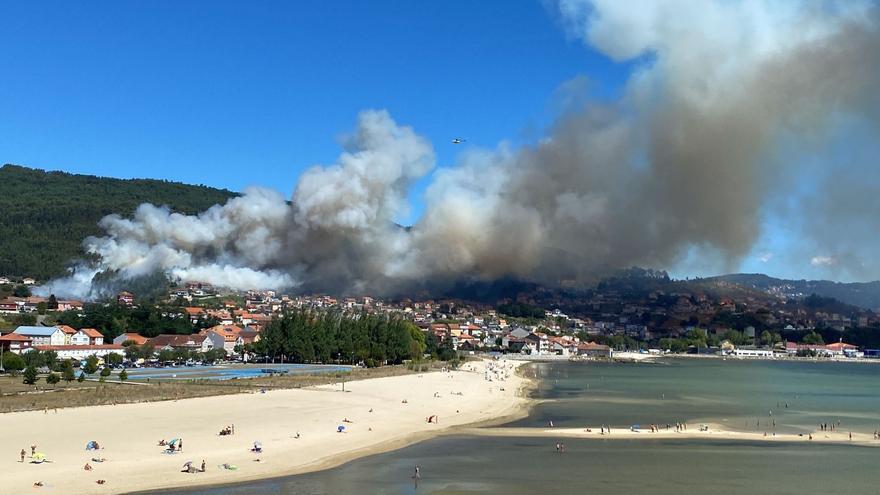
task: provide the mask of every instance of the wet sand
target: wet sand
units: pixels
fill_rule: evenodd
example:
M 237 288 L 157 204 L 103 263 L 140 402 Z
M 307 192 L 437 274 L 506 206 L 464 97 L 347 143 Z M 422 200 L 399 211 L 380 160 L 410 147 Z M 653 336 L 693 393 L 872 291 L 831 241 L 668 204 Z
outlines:
M 816 431 L 801 434 L 762 432 L 746 432 L 727 429 L 717 424 L 709 424 L 707 430 L 701 432 L 698 424 L 688 424 L 687 429 L 678 431 L 673 426 L 666 430 L 665 425 L 654 432 L 644 424 L 641 429 L 619 428 L 606 428 L 603 434 L 601 426 L 580 428 L 548 428 L 514 427 L 468 428 L 464 432 L 470 435 L 486 436 L 539 437 L 555 438 L 561 440 L 568 438 L 608 440 L 618 440 L 687 439 L 746 441 L 833 443 L 880 447 L 880 440 L 874 438 L 872 433 L 852 432 L 852 440 L 849 436 L 849 432 L 844 430 L 826 431 Z

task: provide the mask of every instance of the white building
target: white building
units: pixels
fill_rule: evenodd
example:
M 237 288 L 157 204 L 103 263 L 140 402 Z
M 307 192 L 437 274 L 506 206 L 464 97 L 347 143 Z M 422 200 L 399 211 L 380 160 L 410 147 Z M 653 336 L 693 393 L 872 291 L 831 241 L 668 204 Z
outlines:
M 57 345 L 35 346 L 36 349 L 42 351 L 54 351 L 61 360 L 67 359 L 82 360 L 92 355 L 103 358 L 110 354 L 117 354 L 124 357 L 124 348 L 120 345 Z
M 773 351 L 769 349 L 743 349 L 739 348 L 732 351 L 732 355 L 738 357 L 753 357 L 770 358 L 774 357 Z
M 75 345 L 97 345 L 99 346 L 104 344 L 104 337 L 97 329 L 85 328 L 86 329 L 81 329 L 71 336 L 70 340 L 70 344 Z
M 66 342 L 65 333 L 57 327 L 22 326 L 20 326 L 13 333 L 31 338 L 32 346 L 51 345 L 64 345 Z

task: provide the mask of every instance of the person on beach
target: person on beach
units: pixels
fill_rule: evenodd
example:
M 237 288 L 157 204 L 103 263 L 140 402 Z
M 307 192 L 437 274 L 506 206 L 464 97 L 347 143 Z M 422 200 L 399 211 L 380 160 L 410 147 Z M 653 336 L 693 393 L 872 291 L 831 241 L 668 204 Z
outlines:
M 23 463 L 24 463 L 24 459 L 26 455 L 26 453 L 25 449 L 22 449 L 20 452 L 20 462 Z
M 93 469 L 91 465 L 87 462 L 84 466 L 83 469 L 86 471 L 91 471 Z
M 201 465 L 200 472 L 203 472 L 203 474 L 206 470 L 206 462 L 203 458 Z
M 235 427 L 233 423 L 231 426 L 231 432 L 234 436 L 235 432 Z
M 179 441 L 178 446 L 178 451 L 181 452 L 182 452 L 182 446 L 183 442 L 182 441 L 182 437 Z
M 414 469 L 414 478 L 416 479 L 420 479 L 420 466 L 418 465 L 416 465 Z
M 35 453 L 36 449 L 37 446 L 34 444 L 32 445 L 31 446 L 31 457 L 33 457 Z

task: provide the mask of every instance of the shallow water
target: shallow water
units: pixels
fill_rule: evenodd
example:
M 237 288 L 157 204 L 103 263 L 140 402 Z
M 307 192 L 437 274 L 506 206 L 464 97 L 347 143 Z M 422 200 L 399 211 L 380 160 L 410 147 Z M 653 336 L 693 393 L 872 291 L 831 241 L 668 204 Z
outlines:
M 569 363 L 537 365 L 534 370 L 541 382 L 534 397 L 550 401 L 539 404 L 528 418 L 515 422 L 516 426 L 545 426 L 552 420 L 555 426 L 568 427 L 596 426 L 602 424 L 624 427 L 634 424 L 671 424 L 679 421 L 720 423 L 731 429 L 772 432 L 775 421 L 777 433 L 798 432 L 816 429 L 820 423 L 840 423 L 842 429 L 872 432 L 880 427 L 880 366 L 875 364 L 823 362 L 696 359 L 672 359 L 653 364 L 613 363 Z
M 640 493 L 665 494 L 703 493 L 722 494 L 819 494 L 880 493 L 875 472 L 880 448 L 802 443 L 689 440 L 565 440 L 566 453 L 555 452 L 555 439 L 451 436 L 431 440 L 396 451 L 363 458 L 334 469 L 321 472 L 225 487 L 171 492 L 185 494 L 253 495 L 410 494 L 534 494 L 549 495 L 579 493 L 626 494 Z M 634 423 L 688 421 L 724 422 L 732 427 L 765 420 L 772 409 L 779 430 L 811 428 L 820 422 L 841 419 L 841 427 L 869 433 L 880 426 L 880 367 L 873 365 L 789 362 L 697 360 L 676 360 L 661 364 L 558 363 L 536 365 L 534 371 L 543 379 L 535 396 L 550 400 L 536 407 L 531 416 L 515 423 L 520 426 L 544 426 L 551 418 L 557 426 L 611 425 L 624 426 Z M 412 478 L 414 465 L 421 465 L 421 478 L 417 487 Z

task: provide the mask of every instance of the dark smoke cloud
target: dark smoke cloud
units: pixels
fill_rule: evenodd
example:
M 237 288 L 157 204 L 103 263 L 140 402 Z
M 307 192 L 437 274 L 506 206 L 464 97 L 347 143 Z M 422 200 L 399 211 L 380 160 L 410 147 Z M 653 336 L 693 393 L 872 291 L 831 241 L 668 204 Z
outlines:
M 622 99 L 609 105 L 588 105 L 564 114 L 539 143 L 519 149 L 470 150 L 455 167 L 436 170 L 427 192 L 424 216 L 409 231 L 394 225 L 393 219 L 406 209 L 406 194 L 411 185 L 435 167 L 431 144 L 410 128 L 397 125 L 385 111 L 365 111 L 335 165 L 307 170 L 295 189 L 291 206 L 280 195 L 257 188 L 195 217 L 176 214 L 144 204 L 130 220 L 111 215 L 101 222 L 107 236 L 85 240 L 86 249 L 101 258 L 96 267 L 56 286 L 83 291 L 89 288 L 89 272 L 112 270 L 124 278 L 160 271 L 184 280 L 200 280 L 236 288 L 282 288 L 387 294 L 469 279 L 488 280 L 510 276 L 541 282 L 588 281 L 615 268 L 638 265 L 668 268 L 692 249 L 705 249 L 731 264 L 748 253 L 761 232 L 762 213 L 770 197 L 783 193 L 773 185 L 793 168 L 780 153 L 782 142 L 820 143 L 830 138 L 839 115 L 855 115 L 874 123 L 878 114 L 878 15 L 872 3 L 677 1 L 647 3 L 637 10 L 628 2 L 566 0 L 558 4 L 559 13 L 572 33 L 616 60 L 639 60 Z M 830 218 L 852 214 L 853 207 L 826 210 Z M 876 214 L 865 219 L 876 227 Z

